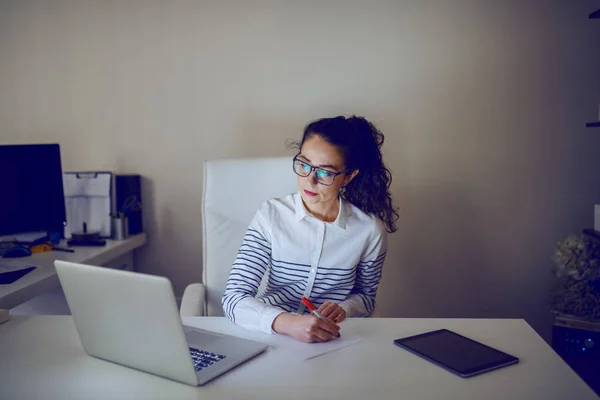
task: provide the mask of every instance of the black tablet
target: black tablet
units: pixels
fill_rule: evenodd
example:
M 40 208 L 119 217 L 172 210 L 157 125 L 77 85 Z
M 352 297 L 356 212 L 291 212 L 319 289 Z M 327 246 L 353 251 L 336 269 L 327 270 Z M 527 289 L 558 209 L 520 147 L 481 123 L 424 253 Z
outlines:
M 394 341 L 396 345 L 417 355 L 439 366 L 464 378 L 470 377 L 513 364 L 518 363 L 520 359 L 446 329 L 441 329 L 413 336 L 398 339 Z

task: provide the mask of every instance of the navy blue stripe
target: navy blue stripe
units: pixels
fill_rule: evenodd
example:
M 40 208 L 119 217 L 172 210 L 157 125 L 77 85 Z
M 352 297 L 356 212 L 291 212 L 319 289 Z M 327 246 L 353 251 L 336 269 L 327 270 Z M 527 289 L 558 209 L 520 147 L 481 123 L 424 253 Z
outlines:
M 266 265 L 259 264 L 254 261 L 239 257 L 234 262 L 231 267 L 232 270 L 241 269 L 250 269 L 256 272 L 259 278 L 257 279 L 261 279 L 267 269 Z M 237 268 L 236 265 L 244 267 L 245 268 Z
M 302 269 L 294 268 L 284 267 L 280 265 L 274 264 L 271 261 L 271 265 L 274 267 L 279 269 L 283 271 L 290 271 L 303 273 L 308 275 L 308 269 Z
M 254 229 L 249 227 L 247 230 L 247 232 L 251 232 L 257 235 L 263 240 L 266 242 L 268 242 L 260 232 Z
M 385 257 L 384 259 L 378 260 L 374 260 L 373 262 L 365 263 L 359 263 L 358 265 L 365 268 L 369 268 L 374 266 L 377 265 L 383 265 L 385 262 Z
M 260 235 L 254 232 L 247 231 L 243 238 L 248 238 L 246 237 L 252 238 L 264 243 L 266 246 L 270 247 L 270 245 L 269 241 L 268 241 Z
M 361 277 L 357 278 L 356 282 L 360 282 L 364 284 L 375 284 L 381 280 L 381 275 L 383 274 L 376 274 L 375 276 L 371 276 L 366 278 Z
M 350 292 L 352 288 L 351 287 L 345 288 L 333 288 L 325 289 L 317 287 L 313 287 L 312 293 L 321 294 L 321 295 L 330 293 L 335 294 L 341 294 L 348 295 Z M 314 289 L 319 289 L 317 290 Z
M 231 307 L 231 312 L 230 310 L 232 317 L 233 315 L 233 322 L 235 323 L 236 318 L 235 313 L 235 308 L 239 302 L 243 300 L 245 298 L 249 296 L 243 296 L 245 297 L 241 297 L 234 302 Z
M 272 269 L 269 275 L 269 281 L 277 284 L 280 286 L 284 286 L 303 283 L 304 281 L 299 280 L 293 281 L 286 281 L 282 280 L 274 275 Z
M 322 291 L 323 292 L 329 291 L 333 289 L 334 290 L 345 290 L 343 289 L 351 290 L 351 286 L 345 287 L 339 287 L 333 286 L 335 287 L 325 285 L 315 284 L 314 284 L 312 289 L 318 289 Z
M 375 260 L 380 260 L 384 258 L 385 258 L 385 257 L 387 253 L 388 252 L 386 252 L 379 254 L 376 258 Z
M 367 267 L 365 266 L 359 266 L 359 271 L 370 271 L 375 270 L 382 269 L 384 262 L 381 262 Z
M 365 307 L 365 308 L 369 313 L 372 312 L 372 308 L 370 306 L 370 302 L 373 301 L 370 296 L 366 296 L 362 293 L 355 292 L 357 293 L 355 293 L 352 294 L 355 294 L 361 299 Z
M 238 284 L 234 284 L 233 288 L 238 287 L 243 285 L 247 285 L 251 287 L 256 291 L 258 290 L 258 286 L 256 286 L 255 287 L 254 282 L 249 282 L 249 281 L 232 278 L 231 277 L 228 281 L 227 285 L 229 288 L 229 283 L 232 282 L 241 282 Z
M 241 255 L 240 254 L 248 256 L 252 256 L 258 258 L 263 264 L 268 265 L 269 261 L 269 259 L 268 255 L 261 254 L 255 251 L 243 249 L 240 249 L 237 256 Z
M 285 293 L 292 298 L 296 299 L 300 299 L 303 295 L 304 292 L 302 290 L 294 288 L 295 287 L 278 287 L 276 288 L 270 288 L 270 292 L 280 291 Z
M 367 276 L 361 276 L 357 277 L 356 281 L 358 282 L 371 283 L 378 282 L 381 278 L 382 274 L 380 273 L 376 273 L 378 274 L 375 274 Z
M 243 251 L 238 251 L 236 258 L 239 258 L 243 256 L 246 257 L 251 258 L 264 265 L 268 265 L 268 259 L 262 255 L 252 251 L 242 250 Z
M 295 301 L 292 299 L 290 299 L 282 293 L 278 292 L 272 292 L 265 296 L 266 297 L 271 297 L 275 299 L 276 298 L 278 299 L 277 304 L 287 304 Z
M 261 297 L 260 300 L 272 306 L 274 306 L 276 304 L 273 299 L 265 297 Z
M 360 278 L 356 280 L 356 282 L 358 285 L 369 286 L 375 286 L 379 283 L 381 279 L 381 275 L 368 279 L 364 279 Z
M 379 264 L 368 267 L 359 267 L 358 270 L 360 272 L 364 272 L 368 273 L 374 271 L 382 270 L 383 268 L 383 263 Z
M 356 294 L 364 297 L 366 301 L 370 301 L 373 302 L 375 298 L 375 293 L 368 293 L 361 290 L 358 290 L 354 293 Z
M 288 279 L 291 281 L 307 280 L 309 274 L 303 275 L 294 274 L 281 271 L 280 271 L 273 267 L 270 272 L 280 279 Z
M 254 255 L 246 252 L 238 252 L 237 257 L 237 259 L 242 259 L 246 260 L 253 261 L 262 265 L 266 267 L 268 265 L 268 261 L 267 261 L 259 256 Z M 248 259 L 253 259 L 251 260 Z
M 289 310 L 289 306 L 286 302 L 282 302 L 281 299 L 279 299 L 272 295 L 268 295 L 270 296 L 262 297 L 260 300 L 268 303 L 281 309 L 288 310 Z
M 271 261 L 271 265 L 278 267 L 276 268 L 281 268 L 281 269 L 293 271 L 304 272 L 308 273 L 308 270 L 306 269 L 300 269 L 287 267 L 278 265 L 272 262 L 272 259 Z
M 333 277 L 323 276 L 317 277 L 316 276 L 315 281 L 331 281 L 336 283 L 341 282 L 354 282 L 355 278 L 357 278 L 357 276 L 353 275 L 348 275 L 350 276 L 342 277 Z
M 304 292 L 299 288 L 297 288 L 293 286 L 276 286 L 271 288 L 270 289 L 271 292 L 278 291 L 282 291 L 284 292 L 293 298 L 297 299 L 301 298 Z
M 236 282 L 228 282 L 226 287 L 225 292 L 242 293 L 248 294 L 254 296 L 257 290 L 252 284 L 248 284 L 238 279 L 234 278 L 230 280 Z
M 295 298 L 287 295 L 287 292 L 281 291 L 272 291 L 274 292 L 265 293 L 265 296 L 272 296 L 276 295 L 282 299 L 281 303 L 297 303 L 299 298 Z
M 358 285 L 356 287 L 357 290 L 358 288 L 359 292 L 367 294 L 371 294 L 372 292 L 373 296 L 375 294 L 377 290 L 377 286 L 370 286 L 370 287 Z
M 319 289 L 323 291 L 334 290 L 342 289 L 347 289 L 351 290 L 354 286 L 355 285 L 336 286 L 326 285 L 322 285 L 317 283 L 313 285 L 313 288 L 315 288 Z
M 294 308 L 286 304 L 281 304 L 273 303 L 274 306 L 282 310 L 283 311 L 291 313 L 294 311 Z M 269 299 L 269 301 L 273 301 L 275 300 Z
M 271 249 L 271 247 L 269 246 L 267 246 L 260 242 L 253 240 L 248 239 L 244 239 L 243 244 L 245 244 L 249 245 L 250 243 L 258 245 L 261 250 L 266 252 L 270 253 Z
M 233 296 L 242 295 L 248 295 L 253 296 L 253 291 L 242 288 L 237 288 L 237 290 L 235 291 L 230 291 L 225 293 L 222 299 L 222 303 L 223 303 L 229 298 Z
M 359 273 L 356 275 L 359 277 L 370 278 L 378 274 L 381 274 L 383 269 L 381 268 L 377 269 L 371 270 L 359 270 Z
M 265 291 L 264 296 L 270 296 L 275 294 L 279 296 L 283 299 L 285 299 L 286 300 L 282 301 L 284 303 L 289 302 L 293 302 L 294 300 L 294 296 L 291 296 L 286 292 L 278 290 L 267 290 L 269 291 Z
M 370 314 L 371 313 L 373 308 L 370 303 L 367 302 L 365 297 L 364 296 L 360 296 L 361 300 L 362 298 L 363 304 L 364 304 L 368 314 Z
M 363 267 L 359 267 L 358 272 L 359 276 L 360 274 L 367 275 L 372 275 L 372 274 L 382 270 L 383 269 L 383 265 L 378 265 L 380 266 L 367 267 L 369 268 Z
M 261 275 L 256 274 L 252 269 L 243 269 L 236 266 L 240 264 L 234 264 L 234 268 L 230 271 L 230 278 L 235 275 L 244 278 L 244 282 L 248 281 L 259 285 L 261 281 L 262 280 Z
M 249 240 L 244 240 L 241 245 L 240 248 L 245 246 L 254 249 L 270 256 L 271 248 L 267 247 L 266 247 L 258 242 Z
M 339 271 L 344 271 L 346 272 L 350 270 L 348 268 L 334 268 L 318 267 L 319 270 Z M 350 269 L 353 270 L 357 267 L 355 266 Z
M 233 267 L 236 266 L 243 266 L 253 270 L 257 272 L 260 276 L 264 275 L 264 274 L 266 270 L 266 266 L 265 265 L 254 262 L 254 261 L 241 258 L 237 258 L 233 264 L 232 265 L 232 269 L 237 269 Z
M 251 280 L 253 282 L 258 282 L 260 285 L 261 278 L 252 272 L 247 270 L 237 269 L 230 271 L 230 277 L 233 276 L 237 276 Z M 258 279 L 257 281 L 252 277 L 244 274 L 247 273 L 257 277 Z
M 261 296 L 261 298 L 266 300 L 267 301 L 272 305 L 278 305 L 285 304 L 286 302 L 282 300 L 282 298 L 278 296 L 274 296 L 274 294 L 272 293 L 270 294 L 265 296 Z
M 298 298 L 301 298 L 304 292 L 304 288 L 300 286 L 292 285 L 275 285 L 267 284 L 268 288 L 273 291 L 277 290 L 281 290 L 288 291 L 288 295 L 289 294 Z
M 272 262 L 273 261 L 280 263 L 284 263 L 284 264 L 300 266 L 310 267 L 310 264 L 301 264 L 289 262 L 287 262 L 280 260 L 276 260 L 272 258 Z
M 376 295 L 376 291 L 372 290 L 364 290 L 366 291 L 361 291 L 361 293 L 369 298 L 375 298 Z
M 281 279 L 289 277 L 296 277 L 304 280 L 305 279 L 307 278 L 307 275 L 304 276 L 295 274 L 287 273 L 279 271 L 278 271 L 274 268 L 271 269 L 271 274 L 275 275 L 276 276 Z
M 382 253 L 384 254 L 379 255 L 376 259 L 367 261 L 360 261 L 358 264 L 360 265 L 371 264 L 375 262 L 379 262 L 384 260 L 386 256 L 387 253 Z
M 342 300 L 345 300 L 348 296 L 350 294 L 350 290 L 346 290 L 348 291 L 340 292 L 325 292 L 319 293 L 321 292 L 312 291 L 311 296 L 319 298 L 328 297 L 338 297 Z
M 225 314 L 227 314 L 233 322 L 235 320 L 235 316 L 233 313 L 233 308 L 236 303 L 241 299 L 242 299 L 249 296 L 238 293 L 231 293 L 233 294 L 226 297 L 225 303 L 227 307 L 226 311 L 225 309 Z
M 354 270 L 347 272 L 349 273 L 343 274 L 338 274 L 330 272 L 326 272 L 326 273 L 319 272 L 320 268 L 317 271 L 316 277 L 318 278 L 320 275 L 329 276 L 334 276 L 345 277 L 354 276 Z
M 341 280 L 343 279 L 322 278 L 316 279 L 315 282 L 332 285 L 341 285 L 345 284 L 354 283 L 355 281 L 355 277 L 350 277 L 346 279 Z
M 265 251 L 263 248 L 254 246 L 249 243 L 250 242 L 244 241 L 240 247 L 240 250 L 246 249 L 253 249 L 249 251 L 254 251 L 266 257 L 270 257 L 270 251 Z
M 337 302 L 335 303 L 340 302 L 345 300 L 347 296 L 343 295 L 330 295 L 326 296 L 313 296 L 314 299 L 317 299 L 321 301 L 322 302 L 328 301 Z
M 224 306 L 225 310 L 224 310 L 226 315 L 227 315 L 233 322 L 235 318 L 232 312 L 232 306 L 233 304 L 240 295 L 238 294 L 233 295 L 235 296 L 227 296 Z

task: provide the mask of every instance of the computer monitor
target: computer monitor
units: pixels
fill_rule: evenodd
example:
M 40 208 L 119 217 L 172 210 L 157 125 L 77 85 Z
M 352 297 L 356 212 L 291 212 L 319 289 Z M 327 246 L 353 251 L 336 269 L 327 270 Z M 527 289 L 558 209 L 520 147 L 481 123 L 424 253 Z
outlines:
M 62 235 L 63 229 L 66 224 L 66 215 L 60 152 L 59 144 L 27 144 L 25 145 L 0 145 L 0 236 L 12 235 L 21 233 L 38 232 L 58 232 Z

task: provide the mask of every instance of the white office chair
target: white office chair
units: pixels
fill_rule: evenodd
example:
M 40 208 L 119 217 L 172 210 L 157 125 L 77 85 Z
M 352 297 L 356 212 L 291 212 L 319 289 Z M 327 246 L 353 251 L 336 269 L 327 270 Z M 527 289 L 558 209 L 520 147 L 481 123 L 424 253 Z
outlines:
M 254 158 L 204 161 L 204 180 L 202 206 L 203 228 L 203 282 L 188 285 L 184 292 L 180 309 L 181 316 L 223 316 L 221 301 L 230 271 L 249 224 L 260 205 L 270 198 L 282 197 L 297 190 L 297 177 L 292 170 L 292 157 L 279 157 L 275 158 Z M 371 316 L 377 316 L 377 306 Z
M 269 198 L 282 197 L 297 190 L 297 177 L 292 170 L 292 157 L 279 157 L 275 158 L 254 158 L 204 161 L 204 180 L 202 206 L 203 232 L 203 282 L 188 285 L 185 289 L 180 310 L 182 316 L 223 316 L 221 301 L 231 268 L 249 224 L 260 205 Z

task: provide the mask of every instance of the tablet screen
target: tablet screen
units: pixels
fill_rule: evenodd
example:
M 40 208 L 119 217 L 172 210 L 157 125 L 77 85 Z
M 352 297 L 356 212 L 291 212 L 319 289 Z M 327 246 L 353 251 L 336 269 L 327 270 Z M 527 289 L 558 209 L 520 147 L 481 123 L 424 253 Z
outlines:
M 443 329 L 418 335 L 396 340 L 395 344 L 425 358 L 462 376 L 469 376 L 518 362 L 517 358 L 448 330 Z

